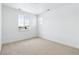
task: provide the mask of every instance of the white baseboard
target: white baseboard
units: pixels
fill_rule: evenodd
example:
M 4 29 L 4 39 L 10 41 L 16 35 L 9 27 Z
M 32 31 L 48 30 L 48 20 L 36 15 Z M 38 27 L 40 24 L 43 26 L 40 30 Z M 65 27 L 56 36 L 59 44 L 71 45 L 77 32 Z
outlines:
M 20 41 L 28 40 L 33 38 L 37 38 L 38 36 L 34 37 L 33 37 L 26 39 L 21 39 L 14 41 L 9 42 L 5 43 L 2 43 L 2 45 L 13 43 Z
M 68 44 L 65 44 L 61 42 L 50 40 L 43 37 L 38 37 L 41 38 L 52 42 L 62 45 L 69 47 L 76 49 L 78 49 L 79 51 L 79 48 Z

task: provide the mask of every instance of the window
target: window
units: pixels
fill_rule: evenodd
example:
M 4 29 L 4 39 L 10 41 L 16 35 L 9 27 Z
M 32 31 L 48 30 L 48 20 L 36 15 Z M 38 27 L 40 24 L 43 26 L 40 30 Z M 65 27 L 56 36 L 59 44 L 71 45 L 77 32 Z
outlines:
M 29 24 L 29 17 L 26 17 L 25 15 L 25 19 L 24 23 L 25 21 L 25 26 L 27 26 L 28 28 Z
M 40 19 L 40 24 L 43 24 L 43 17 L 40 17 L 39 21 Z
M 24 15 L 18 15 L 18 25 L 19 27 L 23 27 L 24 25 Z
M 22 30 L 29 29 L 29 17 L 25 15 L 21 14 L 19 14 L 18 17 L 18 26 L 19 30 Z

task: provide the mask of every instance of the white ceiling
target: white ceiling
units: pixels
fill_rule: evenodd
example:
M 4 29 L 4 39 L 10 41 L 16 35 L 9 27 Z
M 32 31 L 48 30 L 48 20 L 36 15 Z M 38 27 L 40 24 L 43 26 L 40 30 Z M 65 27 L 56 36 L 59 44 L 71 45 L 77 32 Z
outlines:
M 43 12 L 48 9 L 54 9 L 59 7 L 65 4 L 61 3 L 5 3 L 2 5 L 10 6 L 8 7 L 19 9 L 19 8 L 24 11 L 29 12 L 35 14 L 39 14 Z

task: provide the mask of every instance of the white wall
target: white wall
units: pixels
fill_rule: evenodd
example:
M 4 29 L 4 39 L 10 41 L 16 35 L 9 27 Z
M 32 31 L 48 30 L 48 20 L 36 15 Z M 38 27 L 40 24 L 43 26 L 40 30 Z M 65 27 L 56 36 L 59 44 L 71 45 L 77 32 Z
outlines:
M 57 8 L 59 9 L 52 10 L 46 13 L 39 16 L 39 22 L 40 20 L 40 17 L 44 18 L 43 19 L 43 24 L 40 24 L 40 21 L 39 23 L 39 36 L 46 39 L 57 42 L 67 45 L 74 47 L 79 48 L 79 4 L 69 4 L 64 6 Z
M 36 37 L 37 36 L 36 23 L 36 16 L 32 14 L 26 12 L 25 14 L 28 16 L 30 16 L 30 23 L 31 29 L 29 30 L 23 31 L 19 31 L 18 28 L 18 23 L 17 14 L 18 14 L 17 10 L 13 9 L 3 5 L 2 10 L 2 14 L 3 18 L 2 16 L 3 20 L 3 30 L 2 35 L 3 33 L 2 41 L 3 43 L 7 43 L 20 40 L 24 39 L 33 38 L 31 37 Z
M 0 52 L 1 50 L 1 46 L 2 34 L 2 22 L 1 13 L 2 9 L 1 11 L 2 6 L 1 8 L 1 2 L 0 4 Z

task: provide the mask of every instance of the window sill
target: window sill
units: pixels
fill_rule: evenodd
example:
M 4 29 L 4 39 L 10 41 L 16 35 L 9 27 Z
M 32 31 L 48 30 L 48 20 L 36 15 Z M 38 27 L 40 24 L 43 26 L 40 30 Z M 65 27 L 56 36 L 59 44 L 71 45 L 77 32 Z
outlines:
M 25 28 L 27 29 L 23 28 L 18 28 L 18 31 L 22 32 L 25 31 L 29 31 L 31 29 L 29 28 Z

